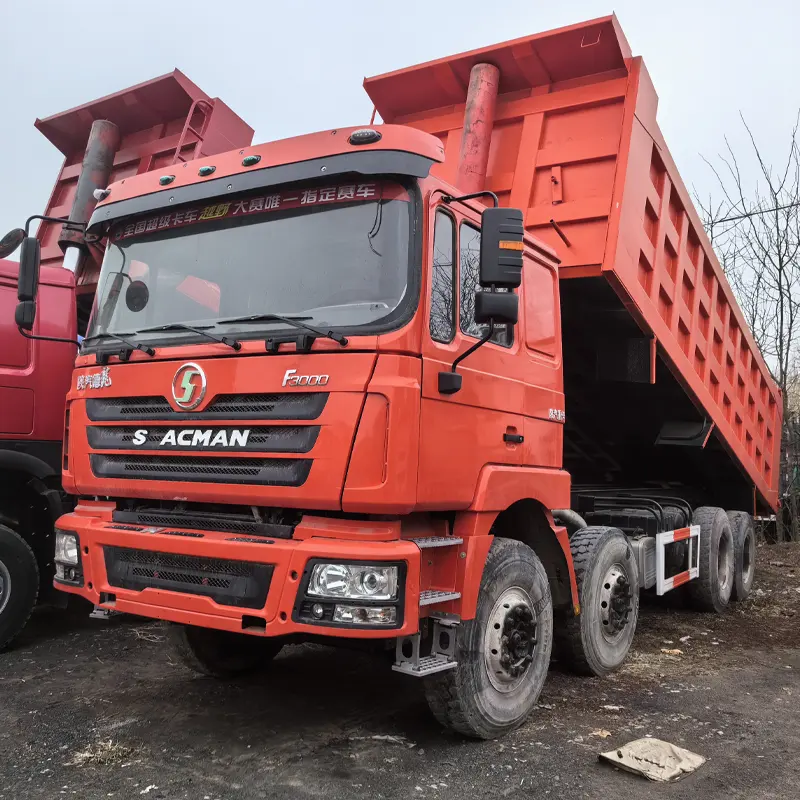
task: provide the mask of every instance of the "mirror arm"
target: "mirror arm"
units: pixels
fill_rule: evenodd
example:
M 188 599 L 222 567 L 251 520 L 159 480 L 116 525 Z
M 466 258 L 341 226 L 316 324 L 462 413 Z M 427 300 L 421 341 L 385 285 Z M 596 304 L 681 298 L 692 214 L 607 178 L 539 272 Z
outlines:
M 456 197 L 454 196 L 445 195 L 442 199 L 447 205 L 453 202 L 462 201 L 484 197 L 490 197 L 492 200 L 495 208 L 499 208 L 499 201 L 497 195 L 493 192 L 487 190 L 481 191 Z
M 72 222 L 69 218 L 45 216 L 46 215 L 33 215 L 27 219 L 24 228 L 26 236 L 29 236 L 29 227 L 32 221 L 39 220 L 48 222 L 61 223 L 65 225 L 65 227 L 85 230 L 87 226 L 87 223 Z
M 21 335 L 27 339 L 34 340 L 53 341 L 51 342 L 68 343 L 74 344 L 79 348 L 82 346 L 80 341 L 67 338 L 52 337 L 29 334 L 22 327 L 18 326 L 18 330 Z
M 494 321 L 490 319 L 487 333 L 454 360 L 450 371 L 442 371 L 438 373 L 438 389 L 439 393 L 448 395 L 456 393 L 461 390 L 462 380 L 462 376 L 456 371 L 459 364 L 467 357 L 490 340 L 494 332 Z
M 494 333 L 494 320 L 489 320 L 489 328 L 486 334 L 455 359 L 451 367 L 451 372 L 455 373 L 459 364 L 475 351 L 484 345 L 490 340 Z

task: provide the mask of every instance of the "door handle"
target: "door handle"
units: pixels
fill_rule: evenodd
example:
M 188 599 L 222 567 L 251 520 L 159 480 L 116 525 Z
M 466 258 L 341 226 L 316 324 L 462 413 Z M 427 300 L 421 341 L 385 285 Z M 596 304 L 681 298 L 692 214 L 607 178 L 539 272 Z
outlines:
M 524 441 L 524 436 L 520 434 L 507 431 L 503 437 L 504 442 L 511 444 L 522 444 Z

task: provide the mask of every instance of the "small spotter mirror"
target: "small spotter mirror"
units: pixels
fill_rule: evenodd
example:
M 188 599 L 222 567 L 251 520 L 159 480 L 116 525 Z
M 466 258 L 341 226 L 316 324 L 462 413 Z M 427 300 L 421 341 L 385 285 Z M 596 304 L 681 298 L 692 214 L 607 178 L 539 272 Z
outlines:
M 135 280 L 130 283 L 125 293 L 125 300 L 127 308 L 133 312 L 140 312 L 145 308 L 149 300 L 149 290 L 147 286 L 143 281 Z
M 6 258 L 12 254 L 19 246 L 25 238 L 25 230 L 18 228 L 12 230 L 0 239 L 0 258 Z

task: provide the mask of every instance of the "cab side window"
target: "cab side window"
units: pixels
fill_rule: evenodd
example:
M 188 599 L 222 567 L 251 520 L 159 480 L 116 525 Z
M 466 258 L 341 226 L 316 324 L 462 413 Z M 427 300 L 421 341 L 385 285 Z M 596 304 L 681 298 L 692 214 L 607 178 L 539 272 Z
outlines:
M 483 338 L 488 328 L 487 324 L 480 325 L 475 322 L 474 316 L 475 292 L 480 290 L 478 282 L 479 274 L 481 234 L 478 229 L 466 223 L 462 223 L 459 232 L 460 243 L 459 247 L 460 275 L 460 326 L 462 333 L 475 338 Z M 491 342 L 504 346 L 510 346 L 513 342 L 513 326 L 495 326 L 495 332 L 491 338 Z
M 429 325 L 431 338 L 439 343 L 451 343 L 455 334 L 455 294 L 454 290 L 455 278 L 455 224 L 453 218 L 445 212 L 439 211 L 435 215 L 430 315 Z

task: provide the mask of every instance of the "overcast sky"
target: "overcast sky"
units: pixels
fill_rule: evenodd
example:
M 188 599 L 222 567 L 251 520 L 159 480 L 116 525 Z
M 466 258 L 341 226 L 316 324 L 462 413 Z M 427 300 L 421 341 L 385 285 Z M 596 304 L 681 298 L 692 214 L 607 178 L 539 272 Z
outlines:
M 220 97 L 256 129 L 256 143 L 328 128 L 367 123 L 372 107 L 361 86 L 362 78 L 454 53 L 616 12 L 634 53 L 643 56 L 660 97 L 659 122 L 686 184 L 707 192 L 714 183 L 699 154 L 712 157 L 724 147 L 723 135 L 743 144 L 739 111 L 748 119 L 768 159 L 778 163 L 785 157 L 791 126 L 800 106 L 800 0 L 671 0 L 666 4 L 641 0 L 548 0 L 459 0 L 450 2 L 369 0 L 289 0 L 283 3 L 266 0 L 139 0 L 124 2 L 117 0 L 0 0 L 0 97 L 2 101 L 0 234 L 21 224 L 28 215 L 43 212 L 62 158 L 32 125 L 37 116 L 42 118 L 178 68 L 213 97 Z

